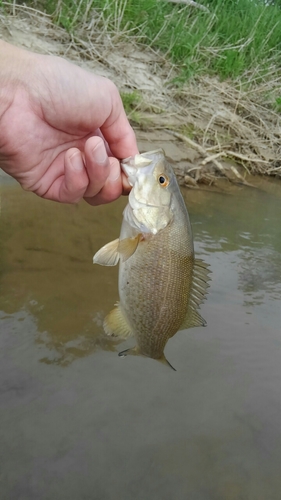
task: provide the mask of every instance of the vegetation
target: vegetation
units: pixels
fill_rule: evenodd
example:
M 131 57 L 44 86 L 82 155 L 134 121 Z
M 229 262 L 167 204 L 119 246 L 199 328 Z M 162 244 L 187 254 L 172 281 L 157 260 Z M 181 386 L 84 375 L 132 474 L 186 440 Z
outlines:
M 191 76 L 203 74 L 215 74 L 224 79 L 229 77 L 233 79 L 241 78 L 246 81 L 249 77 L 261 79 L 269 76 L 273 69 L 279 71 L 281 66 L 280 54 L 281 50 L 281 4 L 277 1 L 266 5 L 263 1 L 243 0 L 201 0 L 201 4 L 209 9 L 204 11 L 179 4 L 170 3 L 164 0 L 83 0 L 40 0 L 34 1 L 28 0 L 27 4 L 45 11 L 52 16 L 54 21 L 72 33 L 82 25 L 89 25 L 92 19 L 98 15 L 109 31 L 122 32 L 128 36 L 134 36 L 140 42 L 159 50 L 180 68 L 178 82 L 184 81 Z
M 134 127 L 139 128 L 164 130 L 197 151 L 203 160 L 193 161 L 191 170 L 182 173 L 182 181 L 189 185 L 200 181 L 210 183 L 217 174 L 243 181 L 244 172 L 265 174 L 281 177 L 281 91 L 281 0 L 197 0 L 204 8 L 193 7 L 168 0 L 32 0 L 13 0 L 0 2 L 1 13 L 6 15 L 8 26 L 14 15 L 29 15 L 32 20 L 32 29 L 54 39 L 60 46 L 61 54 L 90 65 L 93 70 L 96 62 L 106 69 L 105 73 L 118 85 L 126 112 Z M 238 162 L 242 168 L 240 174 L 236 168 Z M 136 54 L 141 64 L 136 64 Z

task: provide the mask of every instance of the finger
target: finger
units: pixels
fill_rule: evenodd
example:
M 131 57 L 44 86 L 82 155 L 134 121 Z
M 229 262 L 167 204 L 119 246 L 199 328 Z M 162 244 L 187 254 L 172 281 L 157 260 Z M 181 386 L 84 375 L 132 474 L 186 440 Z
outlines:
M 113 154 L 110 149 L 108 143 L 105 139 L 100 129 L 97 129 L 94 134 L 96 136 L 102 138 L 103 141 L 105 146 L 106 151 L 108 156 L 113 156 Z
M 123 159 L 139 153 L 135 134 L 127 118 L 119 92 L 116 86 L 110 81 L 106 80 L 108 96 L 111 98 L 111 110 L 109 115 L 100 127 L 101 132 L 108 143 L 113 155 L 119 159 Z
M 85 157 L 85 162 L 88 176 L 89 180 L 89 184 L 87 189 L 84 196 L 91 198 L 101 191 L 107 179 L 111 172 L 110 163 L 109 159 L 104 142 L 102 138 L 97 136 L 89 138 L 86 143 L 84 151 Z
M 120 173 L 120 166 L 119 161 L 115 158 L 109 158 L 110 168 L 110 173 L 102 189 L 93 197 L 84 196 L 85 200 L 89 204 L 94 206 L 111 202 L 117 199 L 123 193 L 122 177 Z
M 81 153 L 77 148 L 72 148 L 65 152 L 64 163 L 64 175 L 62 175 L 55 180 L 47 192 L 45 193 L 44 198 L 50 199 L 64 203 L 77 203 L 83 196 L 88 186 L 89 181 Z
M 123 187 L 122 192 L 123 195 L 128 195 L 131 189 L 131 187 L 128 181 L 128 179 L 125 173 L 124 173 L 121 168 L 121 173 L 122 183 Z M 108 144 L 100 130 L 101 129 L 97 129 L 96 133 L 95 131 L 95 136 L 101 137 L 105 145 L 105 147 L 107 154 L 109 157 L 113 157 L 113 155 L 110 149 Z M 111 175 L 114 177 L 114 174 Z

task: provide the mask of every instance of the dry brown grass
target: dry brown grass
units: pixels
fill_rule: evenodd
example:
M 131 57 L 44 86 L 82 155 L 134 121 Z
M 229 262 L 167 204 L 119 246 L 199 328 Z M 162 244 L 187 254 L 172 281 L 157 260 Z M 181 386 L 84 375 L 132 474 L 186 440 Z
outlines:
M 125 29 L 121 32 L 118 23 L 120 13 L 110 20 L 104 18 L 102 12 L 96 12 L 90 23 L 82 22 L 74 35 L 53 24 L 51 18 L 32 8 L 21 5 L 11 5 L 4 2 L 0 16 L 0 36 L 8 41 L 35 51 L 63 56 L 82 66 L 108 77 L 115 81 L 121 92 L 136 92 L 142 97 L 136 105 L 139 115 L 138 124 L 134 124 L 136 129 L 145 127 L 147 131 L 158 129 L 160 134 L 165 130 L 197 151 L 199 156 L 194 164 L 186 169 L 182 176 L 188 186 L 200 180 L 211 183 L 214 176 L 221 175 L 244 182 L 244 173 L 271 175 L 281 177 L 281 129 L 280 114 L 276 112 L 268 105 L 267 96 L 275 92 L 280 95 L 281 78 L 272 71 L 272 77 L 262 84 L 256 83 L 258 75 L 249 75 L 250 84 L 246 87 L 238 82 L 220 82 L 217 78 L 203 77 L 189 81 L 180 88 L 171 83 L 179 71 L 161 54 L 141 45 L 141 39 Z
M 203 158 L 201 164 L 203 168 L 208 164 L 212 164 L 215 171 L 222 173 L 224 167 L 218 162 L 221 158 L 234 160 L 249 174 L 259 174 L 281 176 L 281 126 L 280 115 L 268 106 L 266 100 L 266 94 L 275 90 L 280 92 L 280 78 L 267 83 L 268 89 L 265 83 L 261 85 L 253 84 L 247 89 L 243 89 L 238 83 L 228 82 L 220 82 L 214 78 L 201 78 L 196 82 L 190 82 L 181 92 L 179 96 L 174 96 L 182 115 L 185 115 L 185 122 L 182 126 L 183 135 L 182 139 L 190 144 L 190 139 L 200 144 L 199 151 Z

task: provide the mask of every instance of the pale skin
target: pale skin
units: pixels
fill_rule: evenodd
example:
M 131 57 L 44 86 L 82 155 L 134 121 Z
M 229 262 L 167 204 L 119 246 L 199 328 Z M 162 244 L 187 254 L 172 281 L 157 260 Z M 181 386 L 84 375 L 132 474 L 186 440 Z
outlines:
M 119 160 L 138 153 L 135 135 L 127 119 L 118 90 L 111 81 L 87 71 L 61 58 L 32 53 L 13 46 L 0 40 L 0 168 L 16 179 L 24 189 L 31 191 L 44 198 L 65 203 L 78 203 L 83 197 L 91 206 L 110 202 L 127 193 L 130 188 L 125 176 L 121 171 Z

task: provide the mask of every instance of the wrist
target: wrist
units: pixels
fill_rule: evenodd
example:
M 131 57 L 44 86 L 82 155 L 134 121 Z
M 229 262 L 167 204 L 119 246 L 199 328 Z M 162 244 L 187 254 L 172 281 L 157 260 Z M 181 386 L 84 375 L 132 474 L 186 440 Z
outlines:
M 27 79 L 30 74 L 29 68 L 31 63 L 32 58 L 36 55 L 0 40 L 0 123 L 2 117 L 12 104 L 17 89 L 27 87 Z

